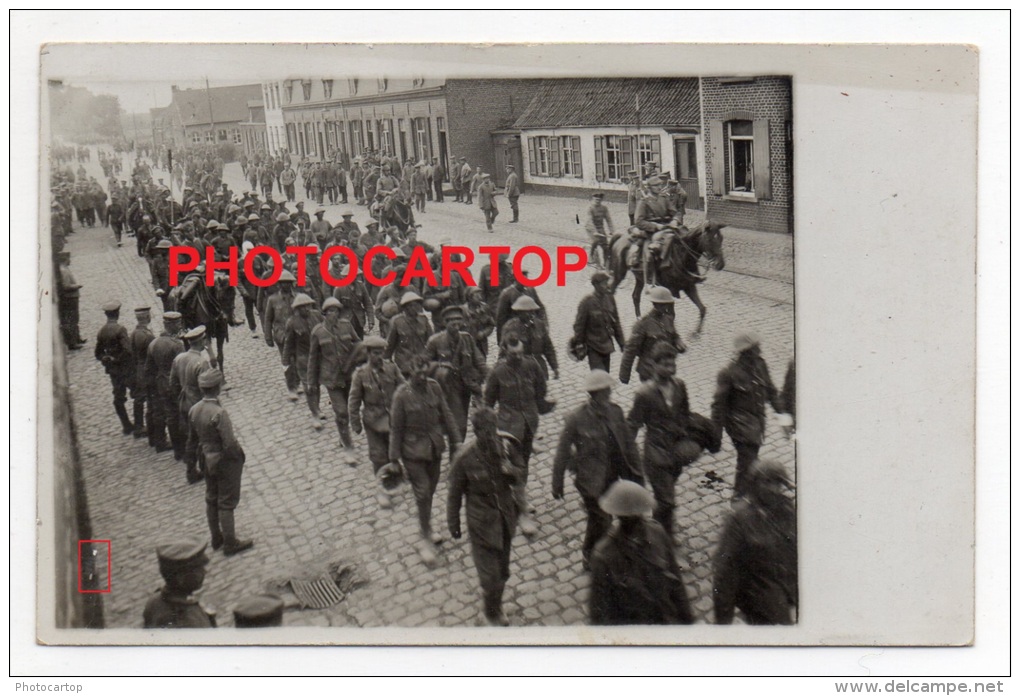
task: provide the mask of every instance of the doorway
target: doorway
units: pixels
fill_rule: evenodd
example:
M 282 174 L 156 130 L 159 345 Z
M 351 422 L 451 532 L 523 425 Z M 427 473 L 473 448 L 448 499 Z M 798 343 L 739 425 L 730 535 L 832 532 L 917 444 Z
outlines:
M 703 210 L 704 206 L 700 193 L 697 159 L 696 143 L 694 137 L 678 137 L 673 139 L 674 151 L 674 176 L 687 195 L 686 207 L 690 209 Z

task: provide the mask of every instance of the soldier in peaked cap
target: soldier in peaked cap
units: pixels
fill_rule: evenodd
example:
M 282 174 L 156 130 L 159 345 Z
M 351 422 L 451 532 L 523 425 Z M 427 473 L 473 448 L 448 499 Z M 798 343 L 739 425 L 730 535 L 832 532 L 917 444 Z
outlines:
M 592 274 L 591 281 L 595 292 L 582 299 L 578 309 L 573 329 L 575 341 L 579 344 L 586 346 L 589 365 L 591 370 L 600 369 L 609 372 L 611 355 L 614 350 L 613 340 L 623 351 L 625 340 L 615 301 L 609 290 L 610 277 L 608 273 L 600 270 Z
M 594 261 L 597 268 L 609 267 L 611 260 L 611 252 L 608 239 L 615 233 L 608 207 L 603 202 L 604 196 L 603 192 L 593 192 L 592 197 L 592 202 L 587 211 L 585 228 L 590 240 L 590 256 Z M 601 259 L 597 253 L 601 249 Z
M 201 400 L 202 394 L 198 379 L 200 375 L 211 368 L 205 350 L 206 332 L 204 326 L 198 326 L 184 334 L 183 338 L 188 342 L 189 350 L 178 355 L 173 360 L 170 372 L 170 392 L 174 397 L 178 405 L 178 411 L 182 433 L 187 433 L 186 443 L 183 456 L 187 471 L 187 482 L 192 484 L 202 480 L 203 476 L 199 469 L 198 462 L 197 440 L 192 432 L 188 415 L 192 407 Z
M 380 507 L 387 508 L 391 506 L 390 489 L 387 485 L 389 477 L 383 474 L 382 470 L 389 465 L 390 409 L 396 389 L 405 382 L 397 366 L 383 357 L 388 344 L 380 336 L 367 336 L 362 343 L 367 353 L 368 361 L 356 370 L 351 381 L 348 408 L 351 426 L 357 435 L 364 430 L 374 474 L 379 483 L 377 498 Z M 401 471 L 398 465 L 395 474 Z
M 149 326 L 151 319 L 151 310 L 148 306 L 134 309 L 137 325 L 130 335 L 130 340 L 134 370 L 132 394 L 134 415 L 134 437 L 138 439 L 148 436 L 149 445 L 154 447 L 155 443 L 151 428 L 152 413 L 151 386 L 148 381 L 145 366 L 148 348 L 155 336 Z M 146 410 L 149 411 L 146 419 Z
M 222 372 L 214 368 L 199 374 L 199 384 L 203 397 L 189 412 L 190 438 L 196 439 L 205 463 L 206 491 L 205 495 L 207 518 L 211 534 L 211 545 L 214 550 L 223 549 L 224 555 L 231 556 L 253 547 L 253 540 L 240 538 L 236 535 L 234 513 L 240 499 L 241 477 L 246 457 L 243 449 L 237 439 L 228 413 L 221 405 L 218 398 L 223 380 Z
M 468 413 L 472 396 L 482 398 L 482 387 L 486 373 L 485 359 L 471 335 L 463 330 L 465 314 L 460 306 L 452 305 L 441 311 L 444 330 L 429 337 L 426 346 L 426 355 L 430 363 L 430 374 L 440 385 L 458 427 L 461 441 L 466 437 Z
M 110 301 L 102 307 L 107 319 L 106 323 L 98 332 L 95 351 L 95 357 L 103 366 L 111 380 L 115 411 L 121 422 L 124 434 L 129 435 L 134 432 L 134 427 L 127 413 L 126 407 L 127 393 L 134 385 L 134 365 L 130 339 L 126 328 L 118 323 L 121 303 L 117 301 Z
M 596 545 L 591 556 L 591 573 L 590 616 L 592 625 L 629 625 L 692 624 L 694 617 L 673 551 L 671 540 L 659 524 L 646 518 L 655 505 L 651 494 L 642 486 L 631 481 L 616 480 L 598 501 L 602 512 L 616 517 L 618 522 Z
M 163 314 L 163 332 L 148 345 L 145 360 L 145 378 L 150 390 L 149 394 L 150 404 L 149 437 L 158 454 L 173 447 L 175 459 L 182 460 L 186 444 L 186 432 L 182 433 L 176 394 L 171 394 L 170 383 L 170 374 L 174 358 L 185 351 L 183 342 L 179 337 L 181 322 L 181 313 L 171 311 Z M 171 444 L 167 444 L 167 431 Z
M 143 613 L 144 628 L 216 628 L 215 614 L 207 611 L 191 595 L 203 586 L 208 558 L 205 553 L 206 544 L 192 541 L 160 545 L 157 550 L 160 572 L 166 583 L 147 603 Z
M 611 518 L 599 507 L 599 499 L 617 479 L 623 478 L 643 484 L 642 466 L 633 434 L 626 422 L 622 409 L 612 401 L 612 388 L 616 381 L 605 371 L 593 369 L 584 380 L 583 388 L 588 394 L 588 401 L 566 418 L 557 449 L 553 468 L 552 493 L 555 500 L 564 498 L 564 474 L 568 469 L 575 473 L 574 481 L 587 513 L 587 524 L 582 548 L 583 566 L 587 571 L 593 547 L 609 529 Z
M 235 628 L 258 628 L 282 626 L 284 603 L 280 597 L 270 594 L 263 594 L 246 597 L 240 600 L 233 610 Z
M 400 304 L 402 312 L 393 319 L 388 329 L 387 336 L 388 343 L 385 358 L 393 360 L 406 379 L 411 375 L 413 359 L 418 358 L 425 359 L 427 354 L 427 342 L 433 332 L 431 324 L 424 314 L 424 302 L 421 296 L 409 290 L 401 297 Z
M 629 383 L 635 359 L 637 359 L 637 372 L 641 381 L 651 380 L 655 372 L 650 358 L 652 349 L 658 342 L 665 342 L 673 346 L 680 353 L 686 352 L 686 346 L 675 329 L 674 320 L 674 305 L 676 300 L 666 287 L 657 286 L 650 289 L 647 294 L 652 303 L 652 311 L 639 319 L 633 326 L 631 335 L 625 346 L 619 374 L 621 383 Z

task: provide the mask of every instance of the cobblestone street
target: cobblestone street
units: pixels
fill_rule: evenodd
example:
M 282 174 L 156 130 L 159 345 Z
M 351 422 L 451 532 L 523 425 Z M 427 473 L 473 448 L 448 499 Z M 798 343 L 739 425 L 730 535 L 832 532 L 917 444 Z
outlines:
M 361 462 L 355 469 L 341 462 L 337 435 L 331 423 L 315 432 L 304 400 L 289 402 L 278 352 L 240 326 L 233 329 L 224 350 L 228 391 L 221 397 L 247 455 L 237 522 L 239 532 L 255 540 L 254 550 L 229 558 L 212 553 L 201 601 L 219 612 L 219 625 L 232 625 L 231 609 L 239 598 L 344 558 L 358 563 L 371 579 L 328 610 L 286 610 L 285 626 L 475 626 L 481 613 L 480 593 L 467 539 L 450 540 L 445 521 L 447 458 L 435 500 L 432 523 L 446 537 L 437 569 L 427 570 L 414 547 L 418 527 L 413 498 L 406 485 L 390 510 L 379 509 L 364 437 L 355 437 Z M 154 333 L 161 331 L 160 305 L 131 238 L 119 249 L 109 228 L 77 229 L 67 245 L 81 290 L 81 334 L 89 340 L 83 350 L 69 352 L 68 363 L 74 417 L 95 538 L 112 541 L 112 592 L 104 596 L 106 627 L 141 628 L 144 603 L 161 584 L 154 550 L 157 543 L 185 538 L 207 539 L 203 484 L 187 485 L 184 467 L 169 452 L 157 455 L 144 441 L 124 435 L 112 408 L 109 379 L 93 356 L 96 334 L 105 319 L 99 306 L 114 298 L 123 303 L 121 324 L 133 329 L 133 307 L 152 305 Z M 568 276 L 566 287 L 544 286 L 537 289 L 548 309 L 551 333 L 560 361 L 560 379 L 549 384 L 557 410 L 541 419 L 539 451 L 532 459 L 529 492 L 541 530 L 532 541 L 516 536 L 504 607 L 513 626 L 581 625 L 587 621 L 588 578 L 580 564 L 585 515 L 580 497 L 568 480 L 565 500 L 554 501 L 550 492 L 553 455 L 564 417 L 587 399 L 580 386 L 588 364 L 572 362 L 566 351 L 578 302 L 591 290 L 589 269 Z M 758 331 L 773 380 L 779 387 L 794 351 L 793 252 L 789 235 L 725 229 L 726 271 L 711 272 L 699 291 L 708 311 L 702 336 L 690 337 L 698 312 L 685 298 L 677 304 L 677 326 L 689 347 L 678 359 L 678 376 L 686 382 L 693 410 L 709 416 L 716 375 L 731 357 L 733 336 L 744 329 Z M 711 554 L 730 501 L 735 463 L 733 445 L 727 436 L 718 455 L 705 455 L 682 474 L 677 485 L 677 553 L 698 622 L 711 622 Z M 444 237 L 473 248 L 487 244 L 530 245 L 587 244 L 583 221 L 586 199 L 525 195 L 520 199 L 521 223 L 511 226 L 505 197 L 496 198 L 501 209 L 494 234 L 488 234 L 477 205 L 428 202 L 419 239 L 434 245 Z M 794 448 L 771 417 L 761 456 L 780 460 L 794 474 Z M 628 279 L 615 299 L 627 334 L 634 320 Z M 614 389 L 614 401 L 629 410 L 637 378 Z M 229 164 L 225 180 L 236 193 L 246 189 L 238 164 Z M 627 223 L 625 204 L 608 203 L 618 229 Z M 367 208 L 355 206 L 355 220 L 363 229 L 369 220 Z M 326 220 L 339 222 L 341 205 L 327 206 Z M 89 173 L 105 181 L 94 159 Z M 700 211 L 691 212 L 687 224 L 701 220 Z M 614 377 L 622 354 L 613 355 Z

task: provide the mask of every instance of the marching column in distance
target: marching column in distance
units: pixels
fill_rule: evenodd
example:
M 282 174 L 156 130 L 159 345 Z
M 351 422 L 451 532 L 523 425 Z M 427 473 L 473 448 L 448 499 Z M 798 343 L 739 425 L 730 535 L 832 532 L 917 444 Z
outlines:
M 622 383 L 629 384 L 635 359 L 637 359 L 637 373 L 642 382 L 652 379 L 654 374 L 651 357 L 652 350 L 658 343 L 664 341 L 674 346 L 678 353 L 685 353 L 686 347 L 675 328 L 674 319 L 674 307 L 676 300 L 665 287 L 658 286 L 650 289 L 648 295 L 652 303 L 652 312 L 640 317 L 632 327 L 631 335 L 624 348 L 619 375 Z
M 760 338 L 753 332 L 739 334 L 734 340 L 735 358 L 717 375 L 717 386 L 712 405 L 712 419 L 720 439 L 724 429 L 729 434 L 737 453 L 736 471 L 734 482 L 734 497 L 742 496 L 746 489 L 748 468 L 756 459 L 765 434 L 766 424 L 765 402 L 770 402 L 778 414 L 782 412 L 777 390 L 773 384 L 766 364 L 761 355 Z
M 349 423 L 348 401 L 350 393 L 350 376 L 356 349 L 360 339 L 351 322 L 341 316 L 342 306 L 340 300 L 330 297 L 323 304 L 324 321 L 313 328 L 311 333 L 307 372 L 307 383 L 310 395 L 314 391 L 314 398 L 309 396 L 309 402 L 318 405 L 318 393 L 320 384 L 326 387 L 331 402 L 342 447 L 342 458 L 351 466 L 357 466 L 357 458 L 354 452 Z M 318 424 L 318 416 L 313 412 L 314 419 Z
M 633 434 L 626 422 L 621 408 L 612 401 L 613 378 L 604 371 L 594 370 L 584 379 L 583 388 L 588 394 L 588 401 L 566 417 L 555 456 L 552 480 L 553 499 L 562 500 L 564 496 L 564 475 L 568 469 L 574 474 L 574 481 L 587 513 L 587 524 L 582 547 L 583 567 L 588 571 L 592 549 L 609 528 L 612 519 L 599 507 L 599 499 L 615 480 L 622 478 L 643 484 L 641 462 Z
M 111 301 L 102 306 L 107 322 L 98 332 L 95 351 L 95 357 L 103 366 L 112 383 L 114 409 L 121 423 L 123 434 L 128 435 L 133 434 L 134 428 L 126 409 L 127 392 L 133 385 L 134 366 L 129 336 L 126 328 L 118 323 L 121 303 L 117 301 Z
M 378 336 L 367 336 L 362 343 L 367 353 L 368 362 L 355 371 L 352 380 L 348 405 L 352 430 L 359 435 L 364 430 L 374 474 L 379 484 L 377 500 L 381 508 L 388 508 L 392 505 L 390 493 L 402 477 L 402 471 L 399 465 L 390 465 L 389 451 L 391 427 L 391 408 L 395 392 L 405 381 L 395 364 L 385 359 L 386 340 Z M 364 404 L 364 414 L 360 413 Z
M 389 453 L 390 462 L 399 465 L 401 462 L 413 489 L 418 512 L 421 537 L 418 548 L 426 565 L 432 568 L 437 558 L 435 545 L 442 541 L 442 536 L 432 530 L 431 519 L 433 497 L 439 480 L 442 455 L 445 448 L 445 439 L 449 439 L 450 449 L 455 452 L 460 444 L 458 429 L 438 383 L 428 377 L 428 363 L 424 357 L 415 357 L 412 362 L 410 381 L 399 388 L 394 395 L 391 412 L 391 429 Z
M 236 535 L 234 512 L 240 500 L 242 470 L 246 459 L 244 451 L 235 435 L 230 417 L 219 401 L 220 388 L 223 382 L 223 375 L 216 367 L 200 373 L 198 380 L 202 393 L 202 399 L 189 411 L 190 436 L 195 438 L 201 450 L 205 465 L 206 492 L 205 496 L 207 517 L 212 539 L 211 546 L 215 551 L 222 547 L 225 556 L 231 556 L 252 548 L 254 544 L 253 540 L 240 538 Z
M 610 275 L 603 271 L 596 271 L 590 279 L 595 292 L 582 299 L 578 309 L 573 329 L 575 343 L 586 346 L 589 369 L 600 369 L 610 373 L 611 354 L 614 350 L 614 339 L 622 351 L 625 343 L 624 335 L 614 298 L 609 291 Z
M 498 360 L 485 385 L 484 400 L 486 405 L 491 408 L 498 406 L 498 427 L 513 436 L 522 460 L 522 474 L 513 486 L 522 532 L 529 538 L 536 535 L 538 528 L 532 517 L 526 487 L 534 440 L 538 430 L 540 413 L 546 413 L 552 410 L 552 405 L 546 401 L 546 378 L 537 362 L 525 353 L 525 345 L 516 337 L 508 336 L 504 343 L 503 357 Z
M 463 498 L 467 497 L 466 516 L 473 560 L 477 570 L 483 594 L 484 616 L 489 625 L 506 626 L 510 624 L 502 609 L 503 592 L 510 575 L 510 555 L 518 513 L 512 488 L 524 475 L 514 451 L 504 441 L 497 430 L 497 416 L 491 408 L 481 407 L 472 414 L 472 424 L 475 437 L 461 448 L 454 458 L 448 480 L 447 520 L 451 536 L 455 539 L 461 538 L 460 512 Z
M 599 500 L 600 509 L 618 520 L 596 545 L 591 557 L 590 621 L 593 625 L 633 625 L 692 624 L 693 616 L 678 564 L 675 558 L 670 537 L 656 521 L 648 520 L 646 516 L 656 506 L 653 497 L 643 486 L 630 481 L 617 480 Z

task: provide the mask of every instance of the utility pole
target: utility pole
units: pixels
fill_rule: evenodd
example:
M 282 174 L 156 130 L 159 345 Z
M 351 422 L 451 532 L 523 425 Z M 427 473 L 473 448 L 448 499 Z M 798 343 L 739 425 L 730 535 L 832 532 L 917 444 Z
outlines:
M 215 145 L 216 140 L 214 127 L 213 106 L 208 78 L 206 76 L 205 80 L 206 86 L 206 90 L 209 112 L 209 120 L 210 132 L 212 136 L 212 140 Z

